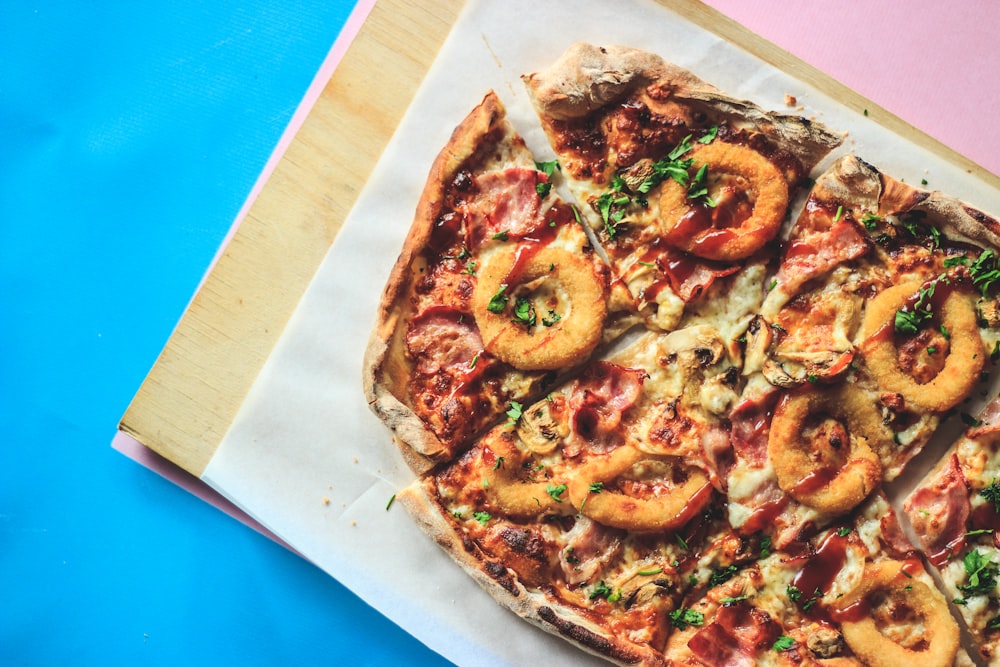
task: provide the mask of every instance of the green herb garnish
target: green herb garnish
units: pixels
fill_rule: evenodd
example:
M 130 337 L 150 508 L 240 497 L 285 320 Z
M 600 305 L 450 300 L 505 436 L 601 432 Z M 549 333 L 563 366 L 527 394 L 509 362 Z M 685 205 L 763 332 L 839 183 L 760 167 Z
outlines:
M 487 310 L 493 313 L 498 314 L 503 313 L 507 306 L 508 298 L 505 294 L 508 287 L 506 284 L 501 284 L 497 291 L 491 299 L 487 306 Z
M 777 652 L 787 651 L 794 646 L 795 640 L 791 637 L 782 635 L 772 644 L 772 649 Z
M 686 629 L 689 625 L 700 626 L 704 624 L 704 614 L 684 607 L 671 611 L 669 615 L 672 623 L 675 627 L 681 630 Z

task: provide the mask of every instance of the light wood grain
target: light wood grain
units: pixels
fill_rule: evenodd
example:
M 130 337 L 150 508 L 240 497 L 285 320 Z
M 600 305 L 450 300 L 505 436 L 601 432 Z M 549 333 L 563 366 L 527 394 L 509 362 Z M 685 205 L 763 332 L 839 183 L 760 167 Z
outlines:
M 461 9 L 462 2 L 455 0 L 425 0 L 415 4 L 404 0 L 379 0 L 304 123 L 190 305 L 121 420 L 119 429 L 196 476 L 200 476 L 217 448 L 258 373 L 333 240 Z
M 463 5 L 462 0 L 379 0 L 321 96 L 176 329 L 121 421 L 122 431 L 199 477 L 220 443 L 250 387 L 356 199 L 364 183 L 406 109 Z M 659 0 L 662 5 L 855 108 L 868 109 L 870 118 L 1000 189 L 1000 179 L 860 95 L 697 0 Z

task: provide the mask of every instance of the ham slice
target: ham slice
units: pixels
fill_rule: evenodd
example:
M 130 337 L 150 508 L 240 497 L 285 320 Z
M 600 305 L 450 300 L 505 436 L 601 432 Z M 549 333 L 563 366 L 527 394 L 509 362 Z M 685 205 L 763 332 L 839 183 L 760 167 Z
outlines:
M 971 511 L 966 480 L 959 464 L 958 457 L 953 454 L 935 476 L 915 491 L 904 503 L 903 507 L 923 545 L 930 561 L 936 566 L 941 566 L 954 554 L 958 553 L 964 544 L 967 522 Z
M 583 448 L 599 453 L 610 451 L 621 443 L 622 435 L 616 431 L 621 423 L 623 413 L 634 404 L 640 395 L 642 384 L 647 375 L 643 371 L 630 369 L 607 362 L 598 362 L 583 373 L 569 396 L 568 405 L 570 412 L 570 434 L 567 439 L 566 452 L 567 456 L 576 456 Z

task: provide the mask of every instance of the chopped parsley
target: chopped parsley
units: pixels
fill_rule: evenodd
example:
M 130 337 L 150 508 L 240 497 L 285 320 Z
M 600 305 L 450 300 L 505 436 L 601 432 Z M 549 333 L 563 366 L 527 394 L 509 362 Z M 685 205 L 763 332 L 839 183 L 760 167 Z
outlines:
M 600 214 L 605 227 L 605 231 L 609 239 L 613 239 L 619 232 L 619 227 L 625 215 L 625 211 L 622 207 L 628 204 L 631 200 L 627 195 L 623 195 L 613 192 L 604 192 L 596 201 L 597 209 Z
M 535 164 L 536 170 L 543 172 L 546 176 L 551 178 L 554 174 L 556 170 L 561 170 L 561 166 L 559 165 L 558 160 L 553 160 L 549 161 L 541 162 L 536 161 Z
M 998 268 L 998 261 L 997 254 L 991 250 L 986 250 L 969 266 L 970 274 L 972 277 L 973 285 L 979 288 L 983 297 L 987 296 L 988 292 L 997 281 L 1000 281 L 1000 268 Z
M 594 482 L 589 485 L 589 493 L 602 493 L 604 486 L 604 482 Z
M 835 215 L 833 219 L 833 222 L 837 222 L 842 218 L 844 211 L 844 209 L 842 205 L 838 205 L 838 207 Z
M 714 587 L 723 583 L 731 579 L 738 572 L 738 568 L 734 565 L 731 565 L 715 569 L 709 579 L 709 586 Z
M 542 198 L 546 197 L 549 193 L 551 191 L 552 185 L 550 182 L 538 182 L 535 186 L 536 191 L 538 195 Z
M 388 511 L 394 502 L 397 494 L 393 494 L 389 499 L 387 504 L 385 508 L 387 512 Z
M 933 317 L 930 300 L 933 297 L 938 278 L 925 287 L 920 289 L 918 297 L 911 310 L 898 309 L 895 315 L 894 325 L 896 333 L 911 334 L 916 334 L 921 326 Z
M 602 579 L 594 588 L 589 597 L 590 600 L 594 600 L 599 598 L 608 599 L 613 594 L 613 590 L 605 584 L 605 583 Z
M 551 327 L 559 321 L 561 320 L 561 316 L 552 310 L 548 310 L 548 317 L 543 317 L 542 324 L 547 327 Z
M 696 201 L 700 200 L 701 202 L 710 207 L 716 207 L 716 202 L 709 196 L 707 184 L 708 164 L 704 163 L 698 170 L 688 186 L 687 197 Z
M 492 236 L 492 240 L 507 241 L 509 232 L 506 230 L 497 233 Z
M 712 126 L 707 132 L 704 136 L 700 137 L 697 141 L 702 144 L 709 144 L 717 137 L 718 133 L 718 126 Z
M 992 504 L 995 512 L 1000 513 L 1000 484 L 995 478 L 992 483 L 980 491 L 979 495 Z
M 743 595 L 735 597 L 724 597 L 719 600 L 722 605 L 728 607 L 733 605 L 739 602 L 745 601 L 750 598 L 746 595 Z
M 704 624 L 704 614 L 695 610 L 681 607 L 675 610 L 671 611 L 669 615 L 672 623 L 675 627 L 681 630 L 686 629 L 689 625 L 700 626 Z
M 977 595 L 985 595 L 994 591 L 997 583 L 997 577 L 1000 573 L 996 564 L 990 560 L 977 550 L 973 549 L 963 557 L 963 564 L 968 576 L 968 584 L 957 584 L 956 588 L 964 593 L 964 599 Z
M 789 585 L 786 589 L 786 594 L 791 602 L 797 602 L 801 599 L 802 593 L 800 589 L 793 585 Z
M 504 295 L 508 287 L 506 284 L 501 284 L 497 291 L 491 299 L 487 306 L 488 311 L 496 314 L 500 314 L 506 309 L 508 301 L 508 297 Z
M 517 297 L 515 302 L 513 319 L 514 323 L 523 324 L 528 328 L 536 326 L 536 313 L 533 305 L 530 300 L 524 297 Z
M 503 465 L 505 461 L 505 457 L 501 456 L 497 457 L 496 461 L 492 469 L 495 471 L 501 468 Z
M 779 652 L 786 651 L 792 648 L 795 644 L 795 640 L 791 637 L 782 635 L 773 643 L 772 648 L 774 651 Z
M 766 535 L 761 537 L 760 544 L 760 552 L 759 559 L 765 559 L 770 556 L 771 553 L 770 548 L 771 550 L 772 538 Z
M 687 550 L 690 548 L 686 540 L 679 534 L 679 533 L 675 534 L 675 538 L 678 544 L 682 549 Z
M 883 220 L 881 216 L 869 213 L 864 213 L 861 219 L 861 222 L 867 231 L 874 231 L 877 227 L 879 222 Z
M 482 511 L 477 511 L 473 513 L 473 515 L 476 521 L 485 526 L 492 517 L 488 512 Z
M 523 407 L 521 403 L 515 401 L 511 401 L 510 408 L 506 411 L 506 415 L 509 419 L 511 424 L 516 424 L 520 419 L 522 415 Z
M 850 534 L 851 530 L 850 528 L 846 527 L 842 527 L 837 530 L 837 535 L 841 537 L 844 537 Z
M 562 494 L 566 492 L 567 488 L 567 484 L 561 484 L 559 485 L 547 485 L 546 490 L 547 494 L 553 498 L 557 502 L 563 502 Z
M 802 610 L 807 612 L 823 597 L 824 593 L 818 588 L 816 588 L 812 596 L 802 606 Z
M 672 179 L 683 186 L 687 186 L 689 178 L 688 170 L 694 162 L 692 158 L 682 160 L 678 159 L 692 149 L 690 134 L 669 153 L 667 157 L 652 164 L 652 172 L 637 188 L 639 193 L 646 194 L 666 179 Z

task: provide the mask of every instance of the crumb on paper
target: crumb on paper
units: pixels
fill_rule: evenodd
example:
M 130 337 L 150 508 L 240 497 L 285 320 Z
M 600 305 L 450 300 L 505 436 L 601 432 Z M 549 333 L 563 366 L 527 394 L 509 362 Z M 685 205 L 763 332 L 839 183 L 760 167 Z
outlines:
M 330 504 L 330 500 L 329 497 L 325 496 L 323 496 L 322 499 L 322 501 L 324 505 L 328 505 Z
M 786 93 L 784 97 L 785 105 L 790 107 L 794 107 L 797 103 L 797 98 L 793 95 Z
M 357 464 L 359 461 L 359 460 L 356 456 L 352 458 L 353 463 Z
M 353 528 L 353 526 L 357 526 L 357 524 L 356 520 L 352 519 L 350 522 L 350 524 Z

